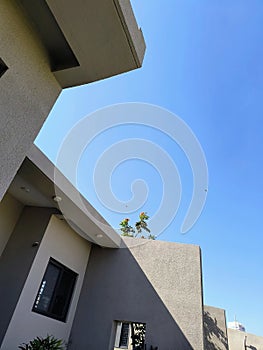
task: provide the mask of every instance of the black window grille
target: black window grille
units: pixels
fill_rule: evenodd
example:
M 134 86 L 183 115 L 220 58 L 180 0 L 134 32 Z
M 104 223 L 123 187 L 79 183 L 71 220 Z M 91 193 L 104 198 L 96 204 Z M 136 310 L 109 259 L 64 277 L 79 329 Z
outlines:
M 120 348 L 123 347 L 127 348 L 128 347 L 129 339 L 129 330 L 130 324 L 128 323 L 123 322 L 122 324 L 120 337 L 119 346 Z

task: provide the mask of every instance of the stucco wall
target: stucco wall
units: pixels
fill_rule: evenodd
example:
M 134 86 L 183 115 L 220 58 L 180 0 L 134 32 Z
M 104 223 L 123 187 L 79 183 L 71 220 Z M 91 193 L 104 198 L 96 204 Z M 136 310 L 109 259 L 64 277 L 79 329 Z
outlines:
M 18 220 L 1 256 L 0 271 L 0 308 L 1 312 L 0 323 L 0 344 L 1 346 L 5 334 L 20 296 L 22 290 L 31 267 L 38 250 L 38 246 L 31 246 L 36 241 L 41 242 L 52 214 L 58 210 L 50 208 L 44 208 L 25 206 Z
M 263 337 L 248 333 L 236 330 L 230 329 L 228 327 L 228 334 L 229 350 L 263 350 Z
M 81 288 L 86 267 L 89 256 L 91 244 L 78 235 L 69 227 L 65 221 L 62 221 L 55 216 L 52 216 L 35 258 L 21 294 L 1 347 L 2 350 L 12 350 L 17 348 L 19 344 L 30 340 L 37 336 L 44 336 L 51 334 L 59 338 L 67 340 L 71 327 L 78 298 Z M 65 323 L 33 312 L 31 310 L 42 279 L 48 262 L 50 257 L 52 257 L 79 274 L 74 292 L 67 319 Z
M 0 79 L 0 160 L 0 201 L 19 167 L 59 94 L 61 89 L 50 69 L 47 56 L 38 38 L 27 21 L 20 8 L 14 0 L 0 0 L 0 46 L 1 58 L 9 68 Z
M 228 341 L 227 336 L 226 321 L 225 310 L 209 306 L 204 306 L 204 324 L 205 346 L 205 350 L 228 350 Z
M 23 204 L 16 200 L 14 197 L 7 193 L 3 199 L 0 203 L 0 258 L 1 256 L 3 251 L 20 215 L 23 208 Z
M 199 247 L 195 246 L 164 242 L 132 239 L 127 238 L 125 242 L 131 248 L 115 249 L 105 249 L 93 246 L 70 338 L 70 349 L 79 350 L 85 349 L 94 350 L 112 350 L 114 342 L 114 320 L 131 321 L 146 323 L 146 336 L 147 350 L 152 346 L 158 346 L 160 350 L 181 349 L 192 349 L 199 350 L 203 349 L 203 312 L 200 255 Z

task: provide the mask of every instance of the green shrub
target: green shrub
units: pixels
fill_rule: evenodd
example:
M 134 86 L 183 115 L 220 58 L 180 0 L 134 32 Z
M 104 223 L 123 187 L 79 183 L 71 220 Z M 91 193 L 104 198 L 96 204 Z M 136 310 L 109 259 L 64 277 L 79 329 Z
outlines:
M 19 349 L 24 350 L 63 350 L 65 349 L 63 340 L 57 339 L 52 336 L 47 335 L 47 338 L 37 337 L 28 343 L 27 344 L 23 343 L 23 344 L 19 346 Z

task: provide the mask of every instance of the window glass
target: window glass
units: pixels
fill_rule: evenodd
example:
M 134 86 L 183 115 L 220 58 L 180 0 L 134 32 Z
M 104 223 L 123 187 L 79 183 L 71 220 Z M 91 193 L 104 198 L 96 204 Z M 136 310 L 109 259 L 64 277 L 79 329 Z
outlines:
M 50 259 L 45 273 L 35 300 L 32 311 L 63 321 L 65 321 L 69 307 L 77 276 L 77 274 L 63 265 L 53 259 Z
M 130 327 L 129 323 L 122 323 L 121 332 L 120 336 L 119 347 L 128 347 L 129 335 L 129 327 Z
M 34 307 L 36 309 L 40 311 L 44 311 L 44 312 L 48 311 L 55 289 L 59 276 L 60 272 L 60 269 L 56 266 L 51 263 L 48 266 L 41 284 L 36 300 Z
M 71 271 L 64 271 L 61 277 L 60 282 L 57 288 L 56 295 L 52 308 L 52 313 L 56 314 L 62 317 L 64 313 L 66 308 L 67 308 L 70 301 L 70 297 L 72 293 L 72 291 L 74 287 L 75 282 L 74 273 L 73 275 Z

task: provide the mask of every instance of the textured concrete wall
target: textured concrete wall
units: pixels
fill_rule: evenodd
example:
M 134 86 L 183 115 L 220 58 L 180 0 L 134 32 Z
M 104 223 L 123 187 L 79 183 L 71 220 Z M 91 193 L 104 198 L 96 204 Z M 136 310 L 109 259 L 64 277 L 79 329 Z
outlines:
M 16 200 L 14 197 L 7 193 L 0 204 L 0 257 L 10 237 L 23 208 L 23 204 Z
M 94 350 L 112 350 L 114 339 L 113 328 L 114 320 L 133 321 L 146 323 L 146 336 L 147 350 L 152 346 L 158 346 L 160 350 L 185 349 L 192 349 L 199 350 L 203 349 L 203 315 L 200 252 L 199 247 L 195 246 L 164 242 L 132 239 L 127 238 L 125 241 L 129 248 L 117 249 L 104 249 L 93 246 L 70 338 L 70 349 L 79 350 L 85 349 Z
M 23 288 L 32 264 L 37 253 L 38 247 L 32 247 L 32 244 L 36 241 L 41 242 L 51 215 L 54 210 L 49 208 L 24 207 L 23 211 L 3 252 L 1 257 L 0 272 L 0 308 L 1 312 L 0 323 L 0 344 L 1 344 Z M 3 349 L 8 349 L 4 347 Z
M 61 90 L 60 86 L 51 72 L 46 54 L 38 38 L 33 31 L 16 2 L 12 0 L 0 0 L 0 52 L 1 58 L 9 68 L 0 79 L 0 160 L 0 201 L 34 140 Z
M 17 349 L 20 343 L 27 342 L 37 336 L 44 336 L 50 334 L 62 339 L 67 340 L 71 327 L 84 276 L 90 252 L 91 244 L 73 231 L 64 220 L 63 222 L 55 216 L 52 216 L 49 222 L 43 238 L 25 283 L 24 287 L 17 304 L 0 350 L 10 350 Z M 77 282 L 75 288 L 66 322 L 62 322 L 33 312 L 31 311 L 40 285 L 50 257 L 51 257 L 73 270 L 78 274 Z
M 204 325 L 205 347 L 206 350 L 228 350 L 228 341 L 227 336 L 226 321 L 225 310 L 209 306 L 204 306 Z
M 230 329 L 228 327 L 228 334 L 229 350 L 263 350 L 263 337 L 248 333 L 236 330 Z

